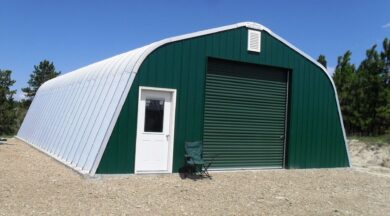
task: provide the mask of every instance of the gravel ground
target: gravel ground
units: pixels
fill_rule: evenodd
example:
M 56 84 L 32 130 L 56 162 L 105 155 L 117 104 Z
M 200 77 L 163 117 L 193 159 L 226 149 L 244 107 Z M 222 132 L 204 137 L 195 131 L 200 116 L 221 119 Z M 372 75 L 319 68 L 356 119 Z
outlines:
M 195 215 L 203 214 L 218 215 L 390 215 L 390 176 L 373 174 L 354 169 L 321 169 L 299 170 L 273 170 L 212 173 L 212 179 L 203 179 L 195 181 L 190 179 L 183 180 L 177 175 L 132 175 L 126 176 L 87 178 L 80 175 L 49 157 L 16 139 L 10 139 L 7 144 L 0 145 L 0 215 L 35 215 L 39 214 L 60 215 Z

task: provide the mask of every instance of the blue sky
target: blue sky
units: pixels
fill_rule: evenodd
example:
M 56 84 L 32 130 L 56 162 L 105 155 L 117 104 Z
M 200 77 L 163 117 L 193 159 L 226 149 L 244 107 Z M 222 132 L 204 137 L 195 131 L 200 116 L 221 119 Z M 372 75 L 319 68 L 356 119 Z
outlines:
M 347 50 L 351 50 L 353 54 L 352 62 L 359 63 L 364 57 L 365 51 L 375 43 L 380 44 L 385 37 L 390 37 L 390 0 L 362 1 L 358 0 L 342 1 L 332 0 L 322 1 L 318 0 L 306 1 L 248 1 L 244 0 L 236 1 L 221 1 L 217 0 L 203 1 L 123 1 L 113 0 L 109 1 L 43 0 L 0 0 L 0 69 L 9 69 L 13 71 L 13 78 L 17 81 L 13 88 L 18 89 L 20 98 L 20 88 L 26 86 L 34 65 L 38 64 L 43 58 L 54 62 L 57 69 L 65 73 L 97 61 L 167 37 L 244 21 L 253 21 L 263 24 L 305 52 L 315 58 L 320 54 L 325 54 L 328 60 L 328 65 L 333 68 L 336 64 L 337 56 L 341 55 Z

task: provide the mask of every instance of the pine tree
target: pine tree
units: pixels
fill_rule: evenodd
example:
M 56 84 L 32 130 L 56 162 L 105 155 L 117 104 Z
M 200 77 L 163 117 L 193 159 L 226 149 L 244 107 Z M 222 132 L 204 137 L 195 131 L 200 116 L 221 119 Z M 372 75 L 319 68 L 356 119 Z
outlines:
M 0 70 L 0 135 L 7 134 L 11 134 L 15 132 L 16 116 L 15 106 L 15 102 L 13 97 L 16 92 L 15 90 L 11 90 L 11 88 L 15 82 L 16 81 L 11 78 L 12 71 L 8 70 Z
M 355 65 L 351 64 L 350 61 L 352 53 L 348 51 L 342 56 L 338 56 L 338 63 L 335 69 L 335 74 L 334 72 L 333 77 L 337 90 L 341 109 L 343 116 L 344 124 L 348 133 L 354 133 L 358 128 L 359 122 L 358 124 L 359 115 L 356 110 L 358 104 L 356 101 L 356 95 L 358 94 L 358 90 L 356 80 L 356 72 Z
M 386 87 L 387 77 L 384 60 L 383 62 L 381 56 L 376 49 L 377 45 L 373 45 L 370 49 L 366 51 L 366 59 L 363 60 L 360 65 L 357 72 L 361 89 L 361 97 L 358 99 L 361 105 L 359 111 L 362 117 L 360 122 L 361 128 L 367 135 L 374 135 L 383 134 L 390 124 L 390 106 L 389 102 L 390 92 Z
M 349 134 L 368 135 L 378 135 L 383 134 L 390 128 L 390 42 L 386 37 L 383 42 L 383 49 L 379 54 L 376 44 L 366 51 L 366 58 L 360 64 L 357 71 L 354 65 L 350 63 L 351 52 L 349 51 L 338 58 L 338 64 L 333 76 L 338 92 L 341 108 L 346 129 Z
M 383 50 L 380 55 L 381 55 L 381 60 L 383 61 L 386 79 L 386 84 L 388 88 L 390 85 L 390 42 L 388 38 L 385 38 L 382 45 L 383 45 Z
M 327 68 L 327 63 L 326 59 L 324 55 L 319 55 L 318 60 L 317 58 L 317 62 L 318 62 L 326 68 Z
M 384 86 L 385 84 L 384 91 L 380 94 L 385 98 L 386 102 L 387 103 L 378 108 L 378 118 L 380 118 L 376 121 L 382 121 L 381 127 L 379 129 L 379 133 L 382 134 L 386 132 L 386 131 L 390 126 L 390 42 L 388 38 L 385 38 L 382 44 L 382 48 L 383 48 L 382 52 L 380 54 L 383 67 L 382 75 L 381 76 L 384 81 Z
M 44 60 L 40 62 L 38 66 L 34 64 L 34 71 L 30 75 L 30 79 L 28 82 L 29 87 L 23 88 L 22 89 L 22 90 L 25 94 L 26 98 L 24 101 L 25 105 L 28 107 L 31 103 L 39 87 L 45 82 L 60 75 L 61 72 L 57 71 L 56 70 L 54 65 L 53 62 L 49 62 L 48 60 Z

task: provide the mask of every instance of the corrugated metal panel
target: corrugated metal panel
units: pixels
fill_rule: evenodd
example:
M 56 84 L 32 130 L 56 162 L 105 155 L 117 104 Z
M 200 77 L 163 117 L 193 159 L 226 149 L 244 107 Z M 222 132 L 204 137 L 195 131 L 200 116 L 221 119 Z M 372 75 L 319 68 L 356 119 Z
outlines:
M 213 161 L 211 168 L 216 168 L 237 167 L 241 168 L 250 167 L 270 167 L 283 168 L 286 103 L 287 85 L 287 72 L 280 69 L 271 68 L 257 65 L 211 59 L 208 63 L 208 69 L 206 81 L 203 143 L 204 141 L 204 158 L 208 161 Z
M 182 64 L 194 64 L 187 71 L 198 72 L 203 69 L 202 56 L 208 53 L 217 57 L 223 57 L 262 64 L 266 59 L 271 58 L 267 64 L 287 64 L 278 58 L 280 53 L 276 51 L 269 57 L 269 53 L 263 53 L 263 48 L 271 50 L 267 43 L 262 41 L 262 53 L 259 57 L 250 56 L 242 50 L 247 47 L 246 28 L 256 29 L 269 33 L 272 37 L 277 39 L 279 46 L 291 47 L 291 52 L 297 52 L 299 56 L 304 58 L 329 81 L 334 91 L 330 93 L 330 98 L 337 99 L 334 86 L 330 77 L 326 75 L 326 70 L 314 60 L 262 25 L 255 23 L 245 22 L 166 39 L 88 66 L 66 74 L 45 83 L 39 90 L 31 106 L 19 131 L 17 137 L 38 148 L 80 172 L 94 174 L 99 164 L 118 119 L 122 122 L 120 114 L 128 94 L 133 96 L 134 92 L 129 92 L 135 77 L 141 65 L 157 72 L 156 76 L 145 79 L 140 79 L 137 83 L 145 85 L 156 82 L 161 84 L 161 87 L 169 87 L 162 82 L 180 82 L 184 85 L 190 86 L 190 89 L 181 91 L 187 94 L 194 94 L 201 98 L 204 96 L 196 90 L 199 85 L 190 82 L 180 75 L 168 78 L 170 72 L 164 73 L 155 67 L 154 63 L 146 63 L 146 58 L 150 58 L 157 49 L 167 53 L 157 62 L 165 68 L 170 68 L 169 61 L 174 69 L 180 68 Z M 200 74 L 190 73 L 188 79 L 201 79 Z M 342 125 L 341 114 L 337 112 L 339 124 Z M 199 112 L 193 108 L 189 107 L 189 112 Z M 226 32 L 233 29 L 238 29 L 230 34 Z M 195 101 L 197 106 L 202 105 L 201 101 Z M 177 50 L 183 48 L 192 53 Z M 181 154 L 181 150 L 175 152 L 175 156 Z M 174 59 L 167 55 L 169 51 Z M 194 123 L 196 127 L 202 124 Z M 207 38 L 201 37 L 209 34 Z M 341 136 L 345 135 L 341 130 Z M 175 60 L 179 59 L 180 64 Z M 216 47 L 206 47 L 210 45 Z
M 290 77 L 290 96 L 289 127 L 286 165 L 294 168 L 317 167 L 333 167 L 348 166 L 348 158 L 334 90 L 332 83 L 323 69 L 309 60 L 299 52 L 291 48 L 272 35 L 262 31 L 261 48 L 261 53 L 247 52 L 247 34 L 248 28 L 243 27 L 199 37 L 173 42 L 157 49 L 147 57 L 140 67 L 109 141 L 98 169 L 97 173 L 134 173 L 135 136 L 137 116 L 136 115 L 139 86 L 150 86 L 177 89 L 177 97 L 174 148 L 174 164 L 173 171 L 177 172 L 184 163 L 184 141 L 203 140 L 203 125 L 204 91 L 207 62 L 207 57 L 212 57 L 264 65 L 271 65 L 282 68 L 288 68 Z M 314 97 L 304 99 L 309 102 L 302 103 L 303 99 L 309 91 Z M 310 140 L 306 139 L 308 132 L 313 133 Z
M 103 143 L 103 139 L 109 128 L 113 116 L 125 89 L 126 85 L 131 84 L 131 75 L 135 62 L 148 47 L 143 47 L 88 66 L 46 82 L 39 90 L 25 118 L 17 136 L 22 139 L 73 168 L 78 170 L 83 173 L 89 173 L 96 158 L 98 151 Z

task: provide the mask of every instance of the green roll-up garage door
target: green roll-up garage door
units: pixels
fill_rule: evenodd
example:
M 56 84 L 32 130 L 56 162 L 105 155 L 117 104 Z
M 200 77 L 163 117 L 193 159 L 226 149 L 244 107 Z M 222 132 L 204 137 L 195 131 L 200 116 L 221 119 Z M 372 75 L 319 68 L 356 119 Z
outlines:
M 276 68 L 250 64 L 215 59 L 209 58 L 206 80 L 204 124 L 204 135 L 203 139 L 204 145 L 203 156 L 208 161 L 214 160 L 211 168 L 239 168 L 262 167 L 283 167 L 287 90 L 287 70 Z

